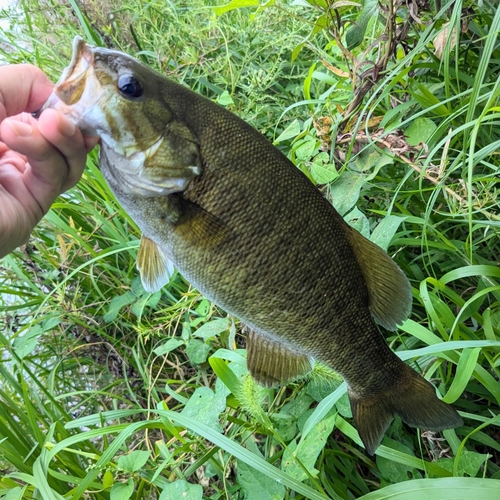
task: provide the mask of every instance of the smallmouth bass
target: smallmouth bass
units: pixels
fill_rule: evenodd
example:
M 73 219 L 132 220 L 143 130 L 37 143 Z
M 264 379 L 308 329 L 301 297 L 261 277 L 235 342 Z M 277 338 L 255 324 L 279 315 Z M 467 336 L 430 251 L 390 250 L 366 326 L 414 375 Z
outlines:
M 174 265 L 204 295 L 249 326 L 251 333 L 247 336 L 248 368 L 253 377 L 264 386 L 281 385 L 309 373 L 314 358 L 340 373 L 346 381 L 356 427 L 368 452 L 373 454 L 395 415 L 411 426 L 437 431 L 462 425 L 462 420 L 454 408 L 437 399 L 434 387 L 391 352 L 374 321 L 391 331 L 406 319 L 411 309 L 411 288 L 405 275 L 386 253 L 350 227 L 305 176 L 261 134 L 226 109 L 159 74 L 128 55 L 116 51 L 93 47 L 76 37 L 73 46 L 73 56 L 46 105 L 65 113 L 85 134 L 101 136 L 100 169 L 124 209 L 129 213 L 143 232 L 137 262 L 144 288 L 153 293 L 169 281 Z

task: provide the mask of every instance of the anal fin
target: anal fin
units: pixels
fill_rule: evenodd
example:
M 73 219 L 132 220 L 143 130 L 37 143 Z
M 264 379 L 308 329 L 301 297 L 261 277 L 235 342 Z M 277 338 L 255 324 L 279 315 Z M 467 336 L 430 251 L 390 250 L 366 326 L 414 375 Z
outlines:
M 174 272 L 174 267 L 172 263 L 160 247 L 152 240 L 146 236 L 142 235 L 137 258 L 137 267 L 140 273 L 143 286 L 147 292 L 153 293 L 159 290 L 169 282 L 170 278 Z
M 311 357 L 301 352 L 290 349 L 279 342 L 263 336 L 251 330 L 247 336 L 247 366 L 253 378 L 261 385 L 268 387 L 275 387 L 289 383 L 304 376 L 312 370 L 313 366 L 313 361 Z

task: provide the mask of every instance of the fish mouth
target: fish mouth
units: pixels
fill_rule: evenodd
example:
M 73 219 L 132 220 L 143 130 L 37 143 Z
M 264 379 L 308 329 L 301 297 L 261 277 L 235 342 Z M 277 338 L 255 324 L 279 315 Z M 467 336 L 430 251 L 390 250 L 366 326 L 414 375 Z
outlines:
M 53 91 L 53 95 L 69 106 L 79 101 L 84 91 L 89 73 L 93 70 L 94 62 L 94 57 L 92 47 L 86 44 L 82 37 L 76 36 L 73 41 L 72 50 L 72 58 L 68 67 L 63 72 Z

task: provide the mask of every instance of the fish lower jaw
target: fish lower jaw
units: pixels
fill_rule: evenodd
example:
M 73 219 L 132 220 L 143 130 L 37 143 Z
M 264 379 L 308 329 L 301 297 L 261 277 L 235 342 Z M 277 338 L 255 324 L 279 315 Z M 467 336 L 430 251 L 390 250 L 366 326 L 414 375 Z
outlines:
M 142 171 L 137 174 L 128 174 L 116 169 L 109 173 L 114 177 L 112 183 L 118 187 L 120 191 L 126 194 L 141 198 L 146 198 L 161 197 L 185 190 L 190 179 L 180 178 L 172 178 L 159 180 L 151 179 L 144 175 Z
M 136 183 L 130 185 L 130 194 L 132 194 L 141 197 L 161 197 L 185 190 L 189 181 L 185 179 L 169 179 L 168 185 L 164 186 L 160 186 L 151 181 L 141 179 Z

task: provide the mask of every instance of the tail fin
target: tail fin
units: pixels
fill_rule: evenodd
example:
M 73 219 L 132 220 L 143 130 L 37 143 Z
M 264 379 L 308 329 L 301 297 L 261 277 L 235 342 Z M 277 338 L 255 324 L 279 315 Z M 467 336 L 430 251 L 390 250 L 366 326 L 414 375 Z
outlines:
M 407 365 L 405 365 L 405 372 L 402 378 L 405 382 L 390 390 L 368 397 L 360 398 L 350 393 L 350 401 L 357 430 L 367 450 L 372 456 L 381 441 L 384 434 L 394 417 L 398 416 L 406 423 L 411 426 L 434 431 L 458 427 L 463 424 L 463 420 L 455 409 L 437 398 L 434 387 Z

